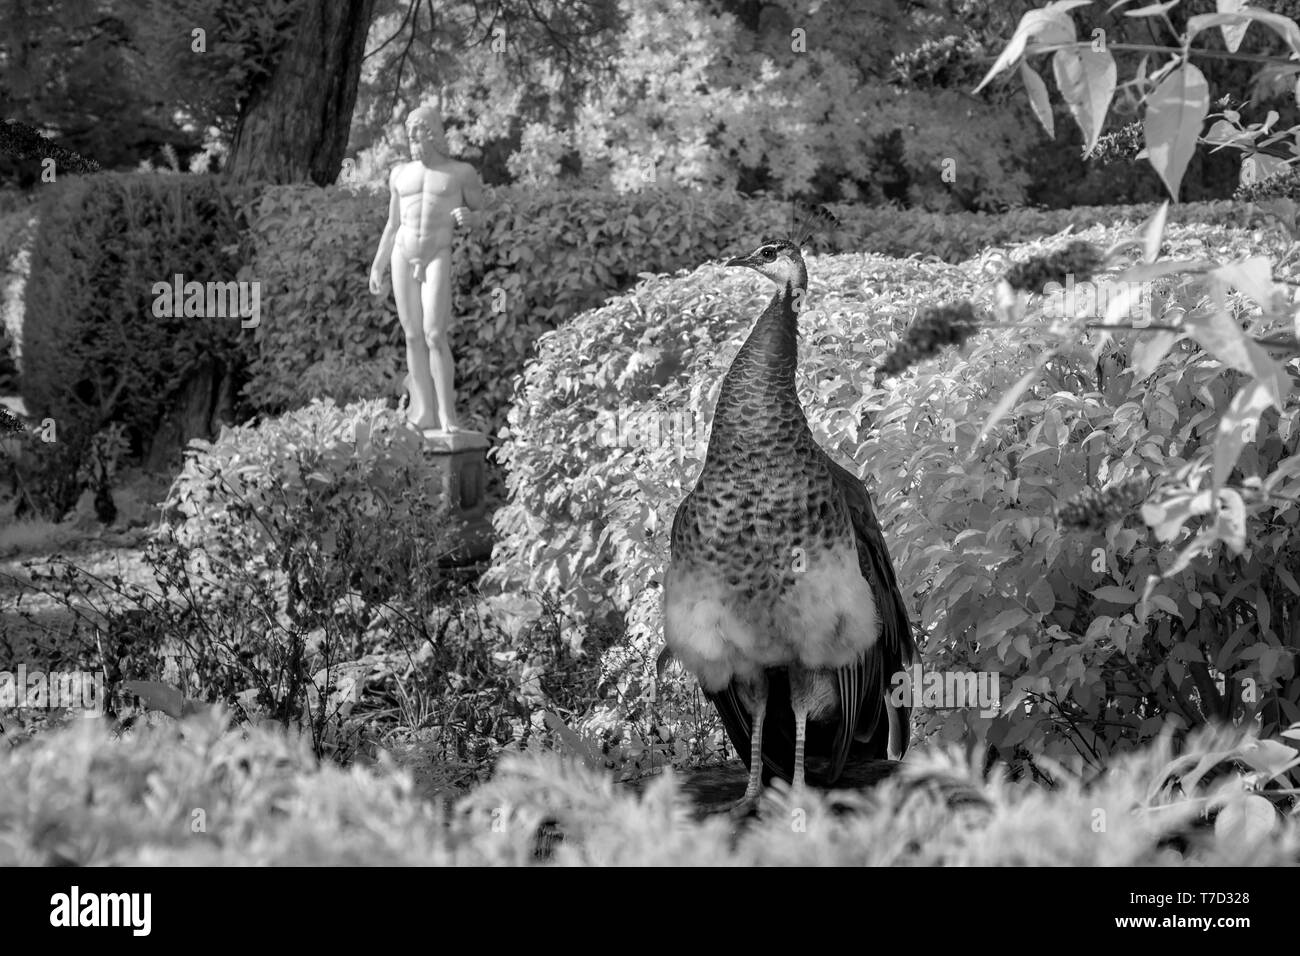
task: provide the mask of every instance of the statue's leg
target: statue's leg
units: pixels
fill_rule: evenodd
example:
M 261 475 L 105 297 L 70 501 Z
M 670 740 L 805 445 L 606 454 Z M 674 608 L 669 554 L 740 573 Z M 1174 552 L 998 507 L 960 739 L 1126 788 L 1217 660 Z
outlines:
M 391 276 L 398 313 L 405 340 L 406 362 L 409 374 L 407 383 L 409 398 L 407 418 L 420 429 L 435 428 L 438 424 L 437 405 L 429 363 L 429 355 L 423 330 L 423 314 L 421 304 L 421 284 L 413 278 L 411 265 L 402 251 L 400 240 L 395 246 L 391 262 Z
M 422 292 L 422 301 L 424 312 L 424 334 L 441 427 L 445 431 L 459 431 L 460 427 L 455 408 L 454 371 L 448 336 L 451 323 L 451 247 L 442 249 L 428 264 Z

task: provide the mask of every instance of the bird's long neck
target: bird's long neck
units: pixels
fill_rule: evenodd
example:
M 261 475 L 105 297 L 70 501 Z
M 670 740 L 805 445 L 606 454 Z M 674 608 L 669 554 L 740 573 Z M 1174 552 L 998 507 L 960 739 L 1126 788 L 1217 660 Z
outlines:
M 760 439 L 771 434 L 777 424 L 790 422 L 793 415 L 803 421 L 803 412 L 798 400 L 795 382 L 797 362 L 797 316 L 795 301 L 802 298 L 802 290 L 788 283 L 773 298 L 756 323 L 725 376 L 715 413 L 713 431 L 714 436 L 746 436 Z

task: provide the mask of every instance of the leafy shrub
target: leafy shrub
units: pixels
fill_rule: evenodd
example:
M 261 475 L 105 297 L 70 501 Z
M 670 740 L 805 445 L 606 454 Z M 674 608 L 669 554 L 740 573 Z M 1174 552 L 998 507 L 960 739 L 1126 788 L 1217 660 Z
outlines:
M 136 449 L 147 448 L 165 411 L 198 366 L 214 360 L 238 368 L 241 330 L 239 318 L 155 317 L 153 284 L 171 281 L 178 272 L 188 281 L 227 281 L 236 278 L 237 235 L 234 209 L 210 178 L 163 175 L 104 174 L 68 178 L 46 188 L 40 210 L 24 302 L 21 389 L 32 417 L 56 419 L 62 441 L 84 451 L 91 435 L 115 420 L 126 425 Z
M 1053 789 L 985 775 L 979 766 L 952 750 L 919 756 L 870 794 L 836 792 L 834 802 L 851 812 L 832 813 L 827 797 L 808 794 L 806 832 L 790 827 L 789 798 L 778 790 L 770 811 L 737 835 L 725 816 L 694 821 L 679 778 L 667 773 L 639 795 L 604 775 L 548 753 L 512 758 L 491 781 L 462 800 L 452 812 L 423 800 L 411 774 L 388 759 L 347 771 L 317 760 L 301 740 L 265 729 L 230 733 L 222 716 L 213 713 L 111 739 L 98 721 L 87 721 L 0 752 L 0 865 L 499 865 L 540 863 L 538 829 L 543 822 L 557 823 L 563 836 L 550 857 L 556 864 L 714 865 L 1275 865 L 1296 863 L 1300 846 L 1295 817 L 1278 817 L 1289 803 L 1266 784 L 1294 748 L 1232 734 L 1199 734 L 1183 757 L 1175 759 L 1167 739 L 1116 763 L 1109 774 L 1093 783 L 1064 773 Z
M 83 470 L 88 460 L 90 441 L 42 441 L 39 429 L 29 427 L 23 421 L 21 431 L 7 437 L 0 460 L 0 475 L 14 491 L 18 500 L 16 506 L 19 513 L 36 515 L 52 521 L 60 521 L 76 502 L 85 482 Z
M 152 561 L 166 593 L 186 594 L 192 578 L 204 582 L 195 610 L 211 619 L 207 632 L 187 629 L 193 640 L 187 657 L 195 672 L 189 691 L 228 701 L 255 687 L 258 705 L 284 721 L 306 710 L 323 723 L 322 687 L 309 678 L 321 667 L 327 684 L 338 664 L 352 669 L 377 647 L 375 611 L 386 602 L 407 600 L 423 607 L 441 581 L 437 561 L 450 547 L 446 512 L 423 458 L 424 440 L 381 402 L 376 400 L 341 409 L 322 401 L 278 419 L 223 431 L 215 442 L 194 441 L 163 508 L 170 524 Z M 243 605 L 271 615 L 263 631 L 250 627 Z M 234 627 L 232 638 L 214 639 L 213 632 Z M 354 673 L 348 688 L 360 691 Z
M 491 781 L 461 802 L 480 826 L 507 813 L 513 862 L 527 862 L 528 838 L 549 821 L 563 834 L 554 858 L 561 865 L 1026 865 L 1113 866 L 1194 864 L 1214 860 L 1245 865 L 1296 860 L 1300 845 L 1289 787 L 1297 752 L 1293 744 L 1251 738 L 1238 731 L 1209 729 L 1197 734 L 1177 758 L 1167 736 L 1140 753 L 1119 758 L 1099 780 L 1061 769 L 1049 787 L 1013 782 L 1001 772 L 988 773 L 960 747 L 934 748 L 911 756 L 897 774 L 871 790 L 808 794 L 798 805 L 808 813 L 808 831 L 789 825 L 796 808 L 788 789 L 778 783 L 759 822 L 737 835 L 725 817 L 714 816 L 692 824 L 676 779 L 671 774 L 652 783 L 638 803 L 620 792 L 605 777 L 547 754 L 511 758 Z
M 1219 430 L 1243 376 L 1175 335 L 1128 335 L 1121 343 L 1044 354 L 1052 320 L 1045 310 L 1022 331 L 982 337 L 966 355 L 944 355 L 896 384 L 876 415 L 877 429 L 852 452 L 879 476 L 878 500 L 892 501 L 900 576 L 917 586 L 919 617 L 942 640 L 926 644 L 927 666 L 944 671 L 993 671 L 1005 679 L 1001 715 L 991 719 L 968 711 L 925 711 L 918 731 L 952 741 L 970 734 L 1011 757 L 1082 755 L 1098 764 L 1172 726 L 1183 730 L 1214 720 L 1261 721 L 1267 735 L 1300 718 L 1289 624 L 1299 589 L 1287 583 L 1298 556 L 1290 528 L 1297 519 L 1294 485 L 1286 467 L 1246 506 L 1219 521 L 1226 549 L 1205 534 L 1217 524 L 1213 511 L 1202 529 L 1179 486 L 1204 482 Z M 1295 451 L 1294 398 L 1279 419 L 1266 414 L 1237 464 L 1244 485 L 1270 474 Z M 1243 257 L 1259 249 L 1259 238 L 1205 227 L 1168 231 L 1170 259 Z M 1151 504 L 1106 515 L 1090 527 L 1072 528 L 1053 517 L 1081 492 L 1133 484 Z M 1211 292 L 1205 280 L 1181 278 L 1151 293 L 1170 316 L 1209 314 Z M 986 440 L 977 436 L 986 420 L 1027 380 L 1026 398 Z M 1209 553 L 1190 558 L 1203 542 Z
M 410 580 L 418 580 L 448 546 L 447 517 L 424 457 L 425 440 L 379 399 L 340 408 L 319 399 L 305 408 L 263 422 L 223 430 L 215 441 L 192 440 L 184 465 L 164 505 L 174 540 L 183 547 L 200 548 L 219 561 L 259 569 L 278 567 L 294 575 L 299 557 L 311 551 L 320 568 L 319 595 L 303 597 L 316 612 L 346 589 L 381 598 L 408 591 Z M 367 562 L 366 555 L 382 556 L 383 561 Z
M 321 764 L 301 740 L 261 729 L 247 734 L 227 732 L 224 717 L 191 718 L 184 727 L 168 726 L 144 729 L 123 740 L 110 740 L 99 721 L 77 721 L 72 728 L 0 754 L 6 770 L 0 789 L 0 830 L 7 836 L 0 851 L 8 865 L 50 865 L 131 860 L 156 866 L 186 860 L 243 865 L 279 861 L 377 863 L 382 860 L 447 859 L 435 810 L 413 797 L 411 779 L 383 766 L 372 774 Z M 203 829 L 195 833 L 193 808 L 203 808 Z M 275 829 L 274 845 L 261 842 Z M 39 805 L 27 802 L 39 793 Z
M 1174 481 L 1205 466 L 1236 375 L 1194 348 L 1176 347 L 1153 381 L 1131 369 L 1161 361 L 1140 334 L 1107 354 L 1103 373 L 1089 352 L 1052 359 L 1009 425 L 976 442 L 980 426 L 1032 364 L 1050 322 L 977 336 L 965 355 L 953 352 L 877 389 L 871 373 L 917 309 L 962 300 L 980 301 L 990 259 L 961 266 L 844 256 L 810 259 L 809 309 L 801 313 L 800 391 L 818 441 L 843 462 L 862 462 L 901 578 L 925 633 L 925 666 L 943 671 L 999 672 L 1005 706 L 996 718 L 969 709 L 917 711 L 920 735 L 980 741 L 1011 759 L 1086 754 L 1096 760 L 1151 739 L 1168 722 L 1185 729 L 1211 720 L 1261 717 L 1269 734 L 1297 719 L 1292 620 L 1300 590 L 1291 585 L 1295 493 L 1286 468 L 1251 498 L 1232 534 L 1251 543 L 1240 555 L 1214 550 L 1144 594 L 1149 574 L 1164 575 L 1178 555 L 1164 544 L 1193 516 Z M 524 378 L 500 455 L 512 500 L 495 516 L 500 541 L 489 577 L 492 586 L 554 594 L 581 616 L 624 624 L 633 652 L 620 661 L 622 686 L 653 687 L 661 632 L 659 585 L 673 513 L 698 472 L 720 378 L 771 290 L 753 278 L 705 266 L 687 277 L 657 277 L 543 338 Z M 1082 534 L 1058 526 L 1054 513 L 1081 489 L 1134 479 L 1169 482 L 1172 531 L 1162 537 L 1139 521 Z M 1174 260 L 1249 255 L 1271 231 L 1248 234 L 1207 226 L 1185 226 L 1166 235 Z M 1275 421 L 1267 416 L 1238 464 L 1242 475 L 1267 475 L 1294 450 L 1293 410 Z M 1206 288 L 1190 279 L 1162 290 L 1190 313 L 1205 306 Z M 1102 247 L 1128 234 L 1094 229 L 1083 235 Z M 659 689 L 685 709 L 693 684 Z
M 546 712 L 580 720 L 595 699 L 599 640 L 592 640 L 590 656 L 574 644 L 562 610 L 546 603 L 527 627 L 506 629 L 496 603 L 480 601 L 449 576 L 412 579 L 406 592 L 383 601 L 351 591 L 342 591 L 324 611 L 304 608 L 285 571 L 216 562 L 207 554 L 164 540 L 151 542 L 142 555 L 148 583 L 125 582 L 119 574 L 104 578 L 61 558 L 31 572 L 31 587 L 67 614 L 71 632 L 50 635 L 56 658 L 27 666 L 70 666 L 106 675 L 115 702 L 110 712 L 128 727 L 152 710 L 179 717 L 201 710 L 204 703 L 223 702 L 249 727 L 276 723 L 307 735 L 317 756 L 347 763 L 384 747 L 407 753 L 430 773 L 470 780 L 487 776 L 497 756 L 546 732 Z M 320 574 L 310 557 L 298 561 L 300 592 L 318 595 Z M 38 613 L 17 609 L 16 616 L 37 622 Z M 382 556 L 367 554 L 357 559 L 382 564 Z M 6 646 L 4 620 L 0 620 L 0 647 Z
M 342 408 L 321 401 L 278 419 L 225 430 L 215 442 L 195 441 L 164 505 L 165 523 L 143 553 L 147 584 L 104 578 L 62 560 L 33 575 L 33 587 L 52 599 L 74 622 L 70 641 L 53 640 L 83 668 L 104 673 L 112 684 L 143 681 L 167 686 L 144 694 L 150 705 L 177 711 L 205 702 L 223 702 L 254 723 L 271 721 L 308 730 L 318 753 L 346 759 L 382 740 L 419 747 L 420 753 L 467 765 L 472 775 L 502 750 L 544 731 L 543 712 L 582 716 L 595 698 L 603 633 L 588 627 L 577 634 L 558 607 L 543 603 L 529 627 L 506 630 L 494 604 L 478 600 L 459 574 L 438 563 L 454 544 L 423 456 L 424 440 L 403 424 L 400 414 L 373 400 Z

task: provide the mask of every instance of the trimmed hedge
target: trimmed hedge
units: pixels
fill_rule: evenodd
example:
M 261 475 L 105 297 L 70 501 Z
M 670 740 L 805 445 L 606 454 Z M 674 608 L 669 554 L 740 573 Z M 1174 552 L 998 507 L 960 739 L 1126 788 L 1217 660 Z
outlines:
M 154 316 L 154 283 L 171 283 L 178 272 L 189 280 L 226 282 L 236 279 L 238 239 L 235 208 L 214 179 L 196 176 L 103 173 L 92 176 L 70 177 L 45 188 L 26 288 L 20 386 L 31 416 L 57 420 L 60 440 L 79 444 L 112 421 L 126 424 L 139 445 L 145 446 L 191 373 L 211 359 L 238 365 L 242 330 L 238 318 Z
M 575 193 L 490 189 L 491 200 L 480 230 L 458 236 L 455 247 L 455 320 L 452 343 L 462 415 L 470 426 L 494 433 L 503 422 L 517 375 L 532 352 L 537 337 L 630 283 L 642 272 L 669 271 L 729 252 L 736 223 L 749 220 L 756 235 L 764 216 L 779 222 L 779 204 L 709 200 L 695 195 L 656 193 L 627 197 L 590 191 Z M 257 333 L 257 354 L 245 395 L 261 410 L 274 413 L 324 395 L 342 403 L 366 395 L 400 395 L 405 368 L 402 336 L 391 294 L 379 300 L 367 292 L 368 272 L 387 214 L 387 198 L 380 189 L 322 189 L 298 186 L 269 188 L 250 216 L 254 252 L 246 273 L 262 282 L 268 318 Z
M 271 186 L 252 198 L 215 177 L 166 174 L 103 174 L 60 181 L 45 195 L 26 296 L 25 349 L 31 355 L 21 388 L 33 415 L 55 417 L 66 435 L 122 420 L 142 446 L 200 358 L 211 356 L 251 373 L 243 394 L 249 411 L 275 415 L 327 397 L 341 404 L 361 398 L 400 396 L 405 368 L 402 335 L 391 296 L 376 299 L 367 290 L 368 272 L 387 212 L 386 194 L 376 187 Z M 774 200 L 661 189 L 626 196 L 591 190 L 567 192 L 507 188 L 492 190 L 478 230 L 459 235 L 455 249 L 455 326 L 452 332 L 459 400 L 467 425 L 495 435 L 505 423 L 516 382 L 541 335 L 651 273 L 668 273 L 734 254 L 790 229 L 790 206 Z M 1003 215 L 930 213 L 884 207 L 835 205 L 841 227 L 814 240 L 813 249 L 961 261 L 988 247 L 1103 221 L 1141 220 L 1150 207 L 1093 207 L 1054 211 L 1018 209 Z M 179 272 L 188 278 L 257 281 L 260 288 L 261 324 L 252 332 L 230 319 L 154 319 L 152 285 Z M 1256 208 L 1228 202 L 1174 206 L 1170 221 L 1257 223 L 1264 217 Z
M 592 190 L 566 192 L 491 188 L 479 230 L 457 235 L 454 252 L 454 326 L 451 336 L 461 411 L 470 426 L 495 434 L 504 424 L 516 383 L 540 336 L 650 273 L 669 273 L 745 251 L 764 238 L 790 231 L 790 205 L 773 200 L 661 190 L 625 195 Z M 256 334 L 257 350 L 245 396 L 257 410 L 274 414 L 325 396 L 343 404 L 361 397 L 400 396 L 405 368 L 402 336 L 391 294 L 379 299 L 368 294 L 368 272 L 388 211 L 384 191 L 373 187 L 276 186 L 268 188 L 249 210 L 252 255 L 241 276 L 261 281 L 265 319 Z M 953 263 L 978 254 L 984 247 L 1114 220 L 1138 221 L 1150 213 L 1150 207 L 1093 207 L 1056 211 L 1018 209 L 1003 215 L 929 213 L 891 208 L 835 205 L 841 226 L 812 243 L 817 250 L 872 252 L 899 258 L 934 256 Z M 1252 222 L 1261 218 L 1256 210 L 1225 202 L 1174 207 L 1170 221 Z

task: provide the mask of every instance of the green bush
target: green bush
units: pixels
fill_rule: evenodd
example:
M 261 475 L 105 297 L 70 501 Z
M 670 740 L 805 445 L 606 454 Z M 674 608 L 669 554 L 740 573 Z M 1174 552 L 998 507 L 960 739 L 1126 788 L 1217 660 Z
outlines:
M 223 429 L 216 441 L 192 440 L 183 467 L 163 505 L 173 539 L 184 548 L 201 548 L 218 561 L 254 568 L 292 568 L 309 548 L 320 565 L 320 601 L 349 589 L 382 598 L 408 591 L 410 579 L 421 576 L 449 545 L 447 517 L 424 456 L 425 440 L 379 399 L 342 407 L 318 399 L 305 408 L 255 424 Z
M 89 447 L 60 441 L 42 441 L 42 430 L 22 422 L 22 431 L 9 437 L 0 453 L 0 476 L 18 497 L 18 507 L 21 511 L 53 521 L 61 520 L 79 497 L 84 484 L 83 467 L 89 458 Z
M 92 436 L 112 421 L 126 425 L 135 449 L 147 449 L 162 417 L 195 370 L 211 360 L 238 369 L 243 331 L 238 318 L 156 317 L 154 285 L 181 273 L 187 281 L 230 281 L 236 278 L 238 237 L 234 208 L 214 181 L 205 177 L 105 173 L 69 178 L 47 187 L 41 205 L 24 301 L 21 390 L 31 416 L 54 418 L 75 462 L 84 456 Z
M 1258 722 L 1268 736 L 1300 718 L 1300 682 L 1296 681 L 1294 621 L 1300 589 L 1289 569 L 1300 565 L 1295 535 L 1298 489 L 1285 468 L 1240 512 L 1234 532 L 1246 546 L 1237 553 L 1216 541 L 1180 573 L 1172 573 L 1180 552 L 1217 520 L 1189 516 L 1178 486 L 1204 481 L 1220 426 L 1243 376 L 1184 340 L 1161 361 L 1160 338 L 1123 332 L 1109 347 L 1093 333 L 1085 347 L 1050 360 L 1006 421 L 982 442 L 976 436 L 992 412 L 1046 349 L 1051 321 L 1043 314 L 1023 331 L 983 335 L 963 354 L 945 354 L 897 381 L 876 403 L 874 430 L 846 450 L 855 460 L 870 462 L 882 508 L 889 515 L 900 576 L 916 590 L 918 617 L 934 638 L 925 645 L 927 668 L 1001 673 L 1002 713 L 991 719 L 971 710 L 921 711 L 917 732 L 951 741 L 972 735 L 1011 759 L 1083 757 L 1097 765 L 1172 726 L 1180 731 L 1214 721 Z M 1283 415 L 1266 414 L 1240 456 L 1231 486 L 1250 498 L 1250 486 L 1296 453 L 1298 407 L 1292 395 Z M 1170 260 L 1240 260 L 1261 250 L 1261 237 L 1202 225 L 1168 229 L 1165 239 Z M 1150 504 L 1100 510 L 1077 528 L 1056 516 L 1077 494 L 1124 488 Z M 1212 307 L 1209 283 L 1181 277 L 1156 291 L 1157 305 L 1198 314 Z M 1090 236 L 1102 247 L 1122 235 L 1095 231 Z
M 1126 369 L 1144 337 L 1130 335 L 1100 375 L 1089 356 L 1054 361 L 1006 426 L 974 445 L 981 424 L 1043 348 L 1039 331 L 991 332 L 878 389 L 872 371 L 918 308 L 979 296 L 987 260 L 961 266 L 840 255 L 810 259 L 809 309 L 803 313 L 799 386 L 813 430 L 827 449 L 867 479 L 916 620 L 928 635 L 922 651 L 927 668 L 1000 672 L 1004 705 L 999 717 L 980 717 L 975 709 L 918 709 L 919 735 L 979 741 L 1012 759 L 1040 753 L 1059 760 L 1083 750 L 1093 760 L 1150 740 L 1166 722 L 1185 728 L 1217 719 L 1262 719 L 1267 733 L 1300 718 L 1294 660 L 1297 555 L 1290 531 L 1297 519 L 1294 483 L 1264 488 L 1278 499 L 1253 503 L 1243 531 L 1251 548 L 1240 557 L 1216 549 L 1139 602 L 1148 574 L 1162 574 L 1176 554 L 1139 521 L 1081 535 L 1057 524 L 1055 510 L 1081 490 L 1142 478 L 1144 491 L 1208 461 L 1217 424 L 1233 394 L 1233 376 L 1201 351 L 1177 348 L 1151 382 Z M 495 516 L 499 539 L 489 580 L 493 586 L 555 595 L 578 614 L 607 623 L 622 621 L 627 637 L 620 687 L 653 688 L 661 627 L 659 582 L 674 510 L 699 473 L 717 388 L 733 355 L 772 290 L 752 276 L 705 266 L 682 278 L 656 277 L 541 339 L 509 418 L 510 437 L 499 450 L 512 500 Z M 1170 227 L 1166 241 L 1173 259 L 1246 257 L 1274 232 L 1248 234 L 1210 226 Z M 1242 476 L 1269 474 L 1295 447 L 1294 410 L 1278 421 L 1267 416 L 1238 464 Z M 1204 306 L 1205 288 L 1188 282 L 1174 289 L 1188 312 Z M 1132 233 L 1096 228 L 1083 234 L 1103 247 Z M 656 698 L 685 710 L 690 682 Z M 1096 547 L 1106 555 L 1103 569 L 1094 571 Z M 618 707 L 646 706 L 624 697 Z
M 170 680 L 192 699 L 241 704 L 248 711 L 286 723 L 309 722 L 319 746 L 354 701 L 337 697 L 339 680 L 356 681 L 357 662 L 377 650 L 377 608 L 392 600 L 418 602 L 439 586 L 438 558 L 448 549 L 445 512 L 422 458 L 423 440 L 375 401 L 342 410 L 321 402 L 278 420 L 224 430 L 214 442 L 194 441 L 164 505 L 166 522 L 144 554 L 153 587 L 116 584 L 104 621 L 92 621 L 97 639 L 83 649 L 85 663 L 117 680 Z M 55 592 L 91 594 L 94 585 L 69 566 Z M 103 601 L 82 600 L 91 609 Z
M 63 560 L 33 571 L 33 585 L 73 621 L 69 641 L 51 640 L 85 669 L 104 673 L 110 681 L 165 682 L 176 700 L 227 703 L 252 722 L 272 721 L 308 730 L 318 753 L 345 759 L 379 741 L 396 741 L 479 770 L 492 756 L 544 730 L 543 712 L 582 716 L 594 701 L 605 635 L 590 628 L 576 634 L 559 607 L 545 603 L 530 626 L 506 630 L 495 602 L 482 602 L 440 560 L 455 545 L 424 454 L 424 440 L 378 400 L 341 408 L 319 401 L 278 419 L 225 430 L 214 442 L 195 441 L 164 505 L 165 522 L 144 551 L 145 582 L 100 577 Z
M 558 865 L 1059 865 L 1082 866 L 1295 864 L 1300 856 L 1300 834 L 1283 795 L 1249 782 L 1268 779 L 1294 748 L 1225 733 L 1198 735 L 1183 758 L 1174 758 L 1166 739 L 1139 755 L 1119 759 L 1103 779 L 1091 782 L 1062 772 L 1055 790 L 985 774 L 976 763 L 953 751 L 922 754 L 870 794 L 836 792 L 837 813 L 825 796 L 811 792 L 802 800 L 808 827 L 792 828 L 789 796 L 778 790 L 761 819 L 737 834 L 726 815 L 695 821 L 679 778 L 667 773 L 639 795 L 602 774 L 549 753 L 510 758 L 494 778 L 449 809 L 423 799 L 410 773 L 383 756 L 374 766 L 346 770 L 318 761 L 302 740 L 263 729 L 231 732 L 216 714 L 138 730 L 115 740 L 93 719 L 0 752 L 0 865 L 156 866 L 279 865 L 511 865 L 544 863 L 537 833 L 545 822 L 564 834 L 550 858 Z

